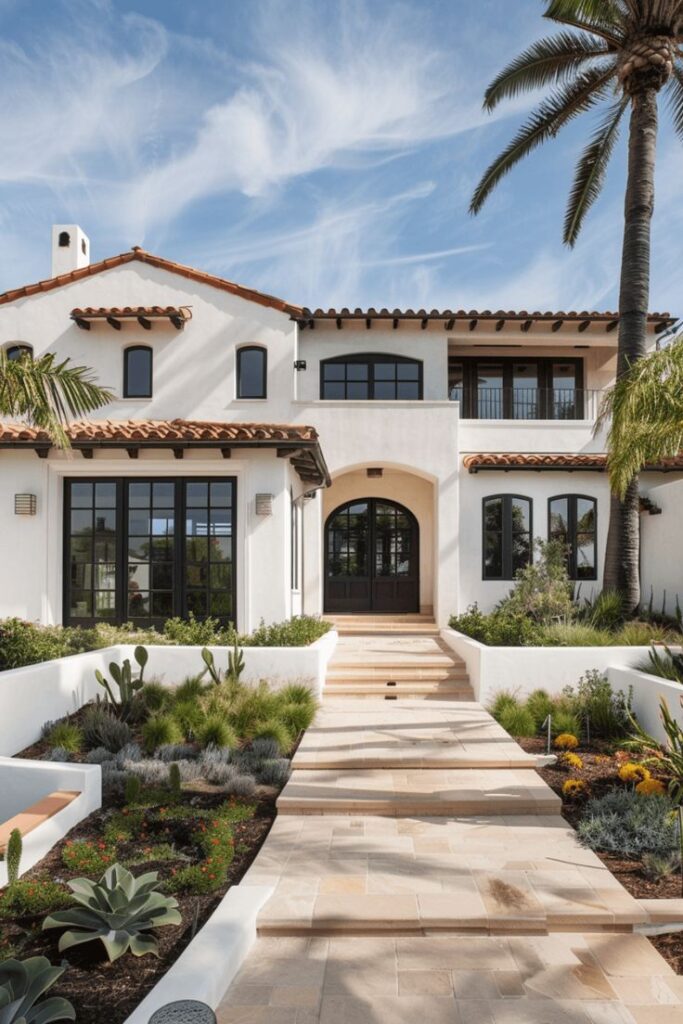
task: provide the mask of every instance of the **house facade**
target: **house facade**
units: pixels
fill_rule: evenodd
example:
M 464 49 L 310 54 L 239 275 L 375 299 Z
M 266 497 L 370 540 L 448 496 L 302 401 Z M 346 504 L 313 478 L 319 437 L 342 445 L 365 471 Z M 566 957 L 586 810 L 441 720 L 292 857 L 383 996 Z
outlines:
M 0 617 L 14 615 L 47 623 L 132 622 L 158 625 L 171 615 L 213 615 L 244 630 L 301 613 L 432 613 L 440 624 L 475 601 L 487 610 L 509 591 L 515 572 L 532 557 L 534 538 L 558 537 L 567 548 L 570 573 L 587 596 L 600 590 L 609 510 L 604 437 L 593 432 L 601 393 L 615 378 L 618 318 L 615 313 L 387 310 L 309 310 L 136 249 L 90 264 L 88 239 L 75 224 L 53 228 L 53 277 L 0 295 L 0 343 L 10 354 L 51 352 L 91 368 L 97 381 L 112 388 L 116 399 L 85 422 L 71 425 L 72 449 L 57 451 L 40 431 L 16 424 L 0 423 Z M 651 347 L 675 321 L 667 314 L 651 314 L 647 330 Z M 682 468 L 675 462 L 644 474 L 644 487 L 659 485 Z

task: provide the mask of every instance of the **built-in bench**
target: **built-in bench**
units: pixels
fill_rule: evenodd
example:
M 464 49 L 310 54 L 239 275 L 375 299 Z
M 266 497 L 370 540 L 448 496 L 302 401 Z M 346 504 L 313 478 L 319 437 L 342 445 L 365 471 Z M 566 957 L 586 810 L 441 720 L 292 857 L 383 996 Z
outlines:
M 49 794 L 27 808 L 0 824 L 0 854 L 4 854 L 12 831 L 18 829 L 23 837 L 65 808 L 82 794 L 78 791 L 59 790 Z

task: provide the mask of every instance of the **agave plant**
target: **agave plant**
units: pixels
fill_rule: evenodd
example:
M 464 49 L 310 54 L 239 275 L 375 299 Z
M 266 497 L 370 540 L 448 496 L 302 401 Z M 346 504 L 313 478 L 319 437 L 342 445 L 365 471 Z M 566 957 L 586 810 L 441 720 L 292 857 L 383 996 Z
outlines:
M 52 1022 L 76 1019 L 75 1010 L 69 1001 L 61 997 L 52 996 L 38 1003 L 40 998 L 64 972 L 64 967 L 53 967 L 46 957 L 36 956 L 23 961 L 8 959 L 0 964 L 0 1024 L 52 1024 Z
M 116 864 L 107 869 L 98 883 L 80 877 L 68 883 L 79 906 L 56 912 L 45 919 L 42 929 L 67 928 L 60 939 L 58 948 L 60 953 L 73 946 L 97 940 L 103 943 L 110 961 L 114 961 L 129 950 L 136 956 L 152 953 L 158 956 L 158 943 L 154 937 L 144 933 L 161 926 L 181 924 L 177 901 L 155 889 L 158 879 L 158 872 L 151 872 L 136 878 L 121 865 Z

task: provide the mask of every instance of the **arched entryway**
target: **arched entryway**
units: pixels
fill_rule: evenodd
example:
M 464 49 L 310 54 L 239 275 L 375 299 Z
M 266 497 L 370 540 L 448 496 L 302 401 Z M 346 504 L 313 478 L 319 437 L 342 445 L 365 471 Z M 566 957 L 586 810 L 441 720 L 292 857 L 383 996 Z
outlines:
M 325 611 L 329 613 L 358 612 L 378 612 L 400 613 L 419 611 L 419 527 L 414 515 L 402 505 L 386 499 L 360 498 L 342 504 L 330 514 L 325 525 Z

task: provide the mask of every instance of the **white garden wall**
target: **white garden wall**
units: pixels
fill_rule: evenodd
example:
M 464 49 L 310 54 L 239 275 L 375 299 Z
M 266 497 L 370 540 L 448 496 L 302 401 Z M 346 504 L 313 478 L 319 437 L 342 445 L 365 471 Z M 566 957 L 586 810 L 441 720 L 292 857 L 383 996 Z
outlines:
M 683 500 L 683 480 L 670 481 L 650 488 L 647 495 L 662 512 L 657 515 L 640 515 L 641 537 L 641 600 L 647 606 L 652 594 L 654 611 L 661 612 L 663 608 L 668 616 L 675 613 L 677 596 L 681 607 L 683 607 L 683 546 L 680 514 Z
M 108 678 L 110 662 L 122 663 L 126 657 L 133 661 L 134 645 L 118 645 L 96 651 L 0 673 L 0 755 L 11 756 L 38 740 L 44 723 L 71 713 L 104 692 L 95 679 L 95 670 L 99 668 Z M 330 631 L 309 647 L 262 648 L 248 647 L 243 649 L 245 662 L 244 681 L 254 684 L 264 679 L 276 689 L 291 682 L 300 682 L 310 687 L 318 698 L 322 697 L 327 664 L 336 646 L 337 632 Z M 145 673 L 147 680 L 156 677 L 169 686 L 177 685 L 189 676 L 199 674 L 204 667 L 200 647 L 148 646 L 149 660 Z M 228 647 L 212 647 L 217 667 L 226 670 L 228 661 Z
M 631 668 L 611 667 L 608 671 L 608 677 L 614 690 L 621 690 L 628 692 L 629 687 L 633 687 L 634 710 L 642 728 L 661 743 L 666 743 L 666 735 L 663 728 L 660 715 L 660 705 L 663 698 L 671 714 L 681 727 L 683 727 L 683 686 Z

